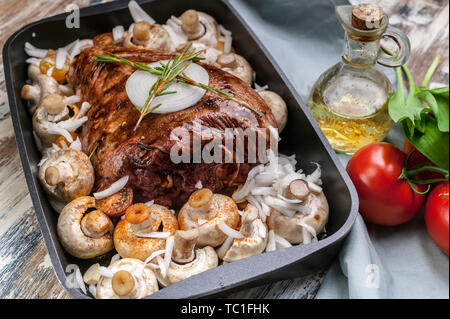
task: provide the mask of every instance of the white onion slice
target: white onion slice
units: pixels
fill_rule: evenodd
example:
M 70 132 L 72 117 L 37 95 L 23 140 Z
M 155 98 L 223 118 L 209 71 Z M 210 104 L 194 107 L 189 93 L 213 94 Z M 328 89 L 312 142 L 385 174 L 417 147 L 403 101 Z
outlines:
M 76 130 L 84 124 L 88 119 L 85 115 L 84 117 L 79 118 L 71 119 L 64 121 L 59 122 L 56 124 L 58 127 L 72 132 Z
M 26 63 L 31 64 L 38 66 L 40 65 L 41 59 L 36 58 L 32 57 L 28 58 L 26 61 Z
M 149 207 L 153 205 L 154 204 L 154 200 L 152 200 L 145 203 L 145 205 Z
M 84 294 L 88 294 L 87 293 L 86 287 L 84 282 L 83 277 L 79 268 L 78 266 L 75 271 L 75 276 L 77 283 Z
M 37 58 L 43 58 L 47 56 L 48 50 L 42 49 L 37 48 L 30 44 L 29 42 L 25 42 L 25 51 L 29 56 Z
M 227 238 L 224 242 L 216 251 L 217 254 L 220 259 L 224 259 L 223 258 L 225 254 L 231 246 L 233 244 L 234 238 L 232 237 L 227 237 Z
M 275 239 L 275 235 L 274 230 L 269 230 L 268 235 L 268 240 L 267 245 L 265 249 L 266 252 L 275 251 L 277 249 Z
M 161 255 L 165 253 L 165 249 L 161 249 L 163 250 L 159 250 L 152 253 L 144 262 L 144 267 L 148 264 L 156 257 Z
M 152 18 L 140 7 L 136 1 L 133 0 L 129 2 L 128 7 L 131 15 L 134 21 L 137 22 L 142 21 L 146 21 L 151 24 L 155 24 L 156 21 Z
M 100 199 L 108 197 L 118 192 L 127 184 L 129 177 L 130 176 L 124 176 L 112 184 L 106 189 L 100 192 L 97 192 L 92 195 L 97 199 Z
M 56 124 L 54 123 L 50 123 L 47 129 L 47 130 L 49 133 L 54 134 L 61 135 L 66 138 L 67 141 L 71 143 L 73 142 L 73 139 L 71 135 L 68 130 L 60 127 Z
M 165 270 L 166 275 L 172 259 L 172 255 L 174 244 L 174 236 L 170 236 L 170 237 L 166 239 L 165 253 L 164 256 L 163 263 Z
M 76 117 L 74 118 L 77 119 L 81 117 L 84 116 L 91 106 L 91 104 L 87 102 L 83 102 L 79 111 Z
M 155 97 L 149 109 L 161 103 L 161 106 L 154 110 L 153 113 L 167 113 L 179 111 L 187 108 L 195 104 L 202 98 L 205 92 L 203 89 L 181 83 L 173 83 L 166 91 L 176 91 L 176 93 L 157 97 Z M 128 79 L 126 83 L 126 91 L 130 100 L 137 108 L 142 109 L 148 97 L 148 93 L 158 77 L 147 72 L 138 70 L 133 73 Z M 207 85 L 209 82 L 209 77 L 208 73 L 204 68 L 197 64 L 193 63 L 187 67 L 184 73 L 193 80 Z M 164 63 L 168 63 L 168 60 L 151 63 L 149 66 L 154 67 L 160 66 L 160 62 Z
M 99 274 L 104 277 L 108 278 L 112 278 L 114 274 L 111 270 L 105 267 L 101 266 L 100 265 L 98 272 L 99 270 Z
M 55 61 L 55 65 L 56 69 L 63 69 L 68 53 L 64 48 L 59 48 L 57 51 Z
M 78 103 L 81 101 L 81 97 L 76 95 L 72 95 L 67 97 L 64 99 L 64 101 L 66 105 Z
M 110 265 L 117 261 L 118 260 L 122 259 L 120 258 L 122 257 L 118 254 L 116 254 L 111 258 Z
M 79 138 L 78 137 L 75 141 L 70 144 L 70 148 L 75 150 L 80 151 L 82 150 L 82 147 L 81 142 Z M 63 142 L 65 141 L 60 141 Z
M 201 180 L 200 180 L 195 184 L 195 188 L 198 189 L 202 189 L 203 187 Z
M 167 273 L 166 269 L 164 265 L 164 261 L 161 257 L 161 256 L 157 255 L 159 256 L 156 256 L 158 264 L 158 266 L 161 272 L 161 276 L 164 278 L 166 277 L 166 273 Z
M 152 232 L 146 233 L 134 232 L 134 235 L 138 237 L 147 238 L 166 238 L 170 236 L 170 232 Z
M 225 234 L 230 237 L 235 238 L 242 238 L 244 237 L 240 232 L 235 230 L 227 225 L 227 224 L 223 222 L 219 222 L 221 223 L 218 223 L 218 228 Z
M 259 86 L 255 81 L 254 85 L 255 89 L 254 90 L 258 93 L 268 89 L 268 85 L 267 84 L 263 86 Z
M 68 96 L 74 95 L 74 92 L 72 88 L 68 86 L 64 85 L 59 85 L 59 89 L 61 94 Z
M 225 35 L 224 48 L 224 53 L 230 53 L 231 51 L 232 43 L 232 39 L 231 35 Z
M 49 68 L 46 73 L 47 76 L 51 77 L 55 68 L 54 66 L 53 66 Z
M 95 298 L 96 296 L 96 285 L 94 284 L 92 284 L 88 286 L 89 293 Z
M 292 247 L 292 244 L 291 244 L 284 238 L 276 234 L 275 235 L 275 240 L 277 248 L 285 248 Z
M 121 25 L 119 25 L 115 27 L 112 29 L 112 31 L 114 41 L 118 41 L 122 39 L 124 35 L 125 31 L 124 27 Z

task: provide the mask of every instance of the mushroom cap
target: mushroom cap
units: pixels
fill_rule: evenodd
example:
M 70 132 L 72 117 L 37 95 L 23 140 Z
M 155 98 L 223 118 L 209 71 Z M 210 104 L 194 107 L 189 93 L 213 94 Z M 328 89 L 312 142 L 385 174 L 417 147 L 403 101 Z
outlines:
M 125 219 L 121 219 L 117 224 L 114 233 L 114 244 L 117 251 L 122 258 L 136 258 L 144 261 L 154 252 L 165 248 L 166 238 L 150 238 L 138 237 L 133 233 L 132 224 Z M 170 235 L 174 235 L 178 227 L 177 220 L 173 212 L 166 207 L 156 204 L 150 205 L 151 214 L 154 214 L 162 223 L 162 232 L 170 232 Z M 150 230 L 152 231 L 157 231 L 158 224 L 155 229 Z
M 251 66 L 246 59 L 239 55 L 235 53 L 226 53 L 219 55 L 217 59 L 217 63 L 221 65 L 222 69 L 232 74 L 240 79 L 249 85 L 251 85 L 253 81 L 253 70 Z
M 303 242 L 303 235 L 304 227 L 297 223 L 302 222 L 314 228 L 314 229 L 318 235 L 323 229 L 328 219 L 329 209 L 328 202 L 323 192 L 318 194 L 310 193 L 306 199 L 304 205 L 311 208 L 312 210 L 310 214 L 296 213 L 293 217 L 289 217 L 275 210 L 271 210 L 271 215 L 268 217 L 267 222 L 269 229 L 273 229 L 275 233 L 289 241 L 292 244 L 298 244 Z
M 242 227 L 247 227 L 246 231 L 247 235 L 243 238 L 235 238 L 231 246 L 224 255 L 223 260 L 227 262 L 231 262 L 235 261 L 262 253 L 267 245 L 268 233 L 266 225 L 261 219 L 257 218 L 248 224 L 243 224 Z
M 95 207 L 95 198 L 87 196 L 83 196 L 72 201 L 64 207 L 59 216 L 57 226 L 57 231 L 61 244 L 68 253 L 76 257 L 83 259 L 89 259 L 106 253 L 110 251 L 114 248 L 112 236 L 113 230 L 113 224 L 109 222 L 109 230 L 103 235 L 97 238 L 93 238 L 86 235 L 82 230 L 81 226 L 82 220 L 87 210 Z
M 281 133 L 285 127 L 287 122 L 288 113 L 286 104 L 284 100 L 279 95 L 271 91 L 266 90 L 259 92 L 259 94 L 270 108 L 276 120 L 278 127 L 279 132 Z
M 139 299 L 150 295 L 158 290 L 158 285 L 156 277 L 152 269 L 147 266 L 144 267 L 144 264 L 141 260 L 132 258 L 123 258 L 125 259 L 120 259 L 110 265 L 108 268 L 114 274 L 120 271 L 126 271 L 134 278 L 134 286 L 131 292 L 124 296 L 117 295 L 113 288 L 112 278 L 102 276 L 97 284 L 96 293 L 96 299 Z
M 188 263 L 182 264 L 177 263 L 172 260 L 170 264 L 167 272 L 166 277 L 163 278 L 159 269 L 156 270 L 157 278 L 162 287 L 166 287 L 167 286 L 185 279 L 218 266 L 218 258 L 217 254 L 213 248 L 209 246 L 205 246 L 207 247 L 196 249 L 195 252 L 195 259 Z
M 46 161 L 40 166 L 38 175 L 42 186 L 49 195 L 60 201 L 68 202 L 77 198 L 77 197 L 89 195 L 94 184 L 95 176 L 93 167 L 87 155 L 80 151 L 69 148 L 64 148 L 49 155 Z M 60 182 L 55 185 L 51 185 L 47 182 L 49 177 L 47 170 L 49 167 L 58 168 L 61 182 Z
M 140 49 L 145 48 L 150 50 L 154 50 L 171 51 L 173 44 L 169 34 L 161 25 L 157 24 L 150 24 L 146 22 L 142 21 L 138 24 L 143 27 L 138 27 L 138 32 L 142 39 L 133 39 L 134 32 L 128 32 L 123 42 L 124 47 L 135 49 Z M 148 32 L 146 36 L 144 36 L 144 32 Z
M 229 197 L 221 194 L 213 194 L 206 214 L 198 213 L 198 209 L 194 208 L 188 202 L 179 210 L 178 219 L 180 229 L 187 230 L 199 227 L 199 236 L 197 245 L 201 247 L 208 246 L 216 247 L 222 244 L 227 237 L 217 226 L 220 222 L 226 223 L 230 228 L 235 228 L 239 225 L 240 217 L 236 203 Z M 199 220 L 204 220 L 205 222 L 200 225 Z

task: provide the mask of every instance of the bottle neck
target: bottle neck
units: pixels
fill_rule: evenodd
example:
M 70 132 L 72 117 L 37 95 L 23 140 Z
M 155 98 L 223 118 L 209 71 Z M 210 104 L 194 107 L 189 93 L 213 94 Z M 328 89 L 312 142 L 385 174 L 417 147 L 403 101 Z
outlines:
M 380 44 L 379 38 L 373 41 L 364 42 L 353 39 L 346 31 L 345 38 L 345 44 L 343 58 L 344 62 L 354 66 L 361 67 L 371 66 L 375 65 L 379 56 Z

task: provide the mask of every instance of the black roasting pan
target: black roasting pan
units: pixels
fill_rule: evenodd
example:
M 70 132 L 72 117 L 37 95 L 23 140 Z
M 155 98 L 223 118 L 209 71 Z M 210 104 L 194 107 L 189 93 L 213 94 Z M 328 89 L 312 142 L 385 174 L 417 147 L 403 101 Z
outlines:
M 139 1 L 142 6 L 157 22 L 162 23 L 172 15 L 178 16 L 186 10 L 191 8 L 206 12 L 216 18 L 219 23 L 233 32 L 233 45 L 238 53 L 242 54 L 255 69 L 257 83 L 267 83 L 270 89 L 281 95 L 288 105 L 289 115 L 287 127 L 283 133 L 280 148 L 281 152 L 289 155 L 295 153 L 299 160 L 298 166 L 304 168 L 307 172 L 313 170 L 315 166 L 312 162 L 317 162 L 322 165 L 324 188 L 330 207 L 329 221 L 326 227 L 326 236 L 316 243 L 301 245 L 255 256 L 221 266 L 190 278 L 161 290 L 147 298 L 190 298 L 223 296 L 237 290 L 279 280 L 303 276 L 324 268 L 330 263 L 337 254 L 357 215 L 358 202 L 356 192 L 349 178 L 304 103 L 270 54 L 241 17 L 227 0 L 222 1 L 186 0 L 155 0 L 151 1 Z M 76 298 L 88 298 L 77 289 L 69 288 L 66 282 L 65 266 L 70 263 L 78 263 L 83 273 L 93 262 L 74 258 L 66 253 L 60 245 L 56 232 L 57 214 L 51 207 L 44 192 L 37 180 L 37 164 L 41 157 L 33 138 L 31 118 L 25 103 L 20 97 L 21 88 L 27 79 L 24 46 L 26 41 L 43 48 L 55 48 L 63 46 L 79 38 L 91 38 L 98 34 L 111 31 L 113 27 L 120 24 L 126 26 L 131 24 L 132 20 L 127 7 L 128 1 L 117 1 L 80 9 L 81 21 L 79 29 L 69 29 L 64 25 L 68 13 L 55 16 L 29 24 L 12 35 L 6 43 L 3 49 L 4 70 L 11 114 L 19 152 L 30 193 L 45 242 L 58 279 L 71 295 Z M 98 260 L 106 264 L 111 256 L 107 256 Z

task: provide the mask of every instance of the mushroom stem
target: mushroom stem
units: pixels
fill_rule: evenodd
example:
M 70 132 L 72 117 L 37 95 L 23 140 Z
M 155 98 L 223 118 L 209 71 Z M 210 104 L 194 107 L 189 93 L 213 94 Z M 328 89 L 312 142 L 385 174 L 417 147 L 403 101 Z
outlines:
M 155 214 L 151 210 L 146 204 L 141 203 L 137 203 L 129 207 L 126 212 L 125 217 L 126 219 L 131 225 L 132 230 L 136 232 L 147 232 L 156 231 L 159 227 L 161 223 L 161 219 Z
M 238 66 L 237 63 L 235 56 L 233 53 L 225 53 L 220 55 L 219 55 L 217 59 L 217 63 L 218 63 L 223 67 L 231 68 L 232 69 L 237 67 Z
M 133 292 L 135 285 L 135 281 L 133 276 L 130 272 L 123 270 L 119 270 L 121 271 L 116 272 L 112 278 L 112 283 L 111 281 L 113 291 L 119 296 L 122 297 L 132 297 L 129 295 Z
M 190 9 L 186 11 L 180 16 L 180 19 L 182 23 L 182 28 L 185 33 L 188 37 L 188 40 L 194 40 L 200 38 L 205 32 L 205 27 L 201 24 L 199 20 L 199 16 L 197 11 L 192 9 Z
M 202 215 L 208 214 L 210 210 L 210 205 L 209 205 L 213 197 L 213 193 L 210 189 L 204 188 L 203 188 L 192 193 L 188 200 L 189 205 L 193 208 L 197 214 Z
M 194 249 L 199 236 L 199 232 L 197 228 L 189 230 L 179 230 L 175 233 L 174 240 L 174 246 L 172 256 L 172 260 L 179 264 L 183 264 L 191 262 L 195 258 L 195 254 Z
M 53 115 L 59 114 L 65 110 L 66 106 L 64 102 L 64 98 L 61 95 L 57 94 L 51 94 L 47 96 L 42 100 L 42 104 L 47 111 L 49 113 Z
M 58 163 L 54 166 L 49 166 L 45 171 L 45 181 L 48 185 L 53 186 L 54 186 L 61 183 L 68 183 L 72 181 L 74 177 L 74 173 L 73 169 L 70 164 L 63 162 L 59 163 Z
M 300 200 L 303 200 L 309 195 L 310 191 L 307 184 L 304 180 L 298 179 L 291 182 L 287 190 L 288 196 L 292 198 L 292 197 L 296 198 Z
M 81 221 L 81 229 L 86 236 L 93 238 L 99 238 L 105 235 L 110 229 L 111 222 L 108 216 L 99 210 L 95 210 L 90 212 L 85 215 Z
M 22 99 L 29 101 L 35 105 L 37 105 L 39 101 L 40 97 L 41 91 L 40 87 L 36 85 L 31 85 L 25 84 L 27 85 L 24 85 L 21 91 L 21 95 Z
M 141 22 L 136 22 L 133 28 L 133 42 L 138 45 L 145 45 L 148 41 L 150 38 L 150 25 L 148 22 L 144 21 L 139 21 Z

